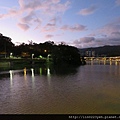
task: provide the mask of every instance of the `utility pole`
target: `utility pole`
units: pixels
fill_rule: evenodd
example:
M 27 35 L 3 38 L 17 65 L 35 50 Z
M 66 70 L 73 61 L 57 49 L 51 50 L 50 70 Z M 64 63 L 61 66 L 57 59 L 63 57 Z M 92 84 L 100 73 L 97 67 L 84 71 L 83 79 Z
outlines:
M 5 43 L 5 59 L 6 57 L 6 41 Z

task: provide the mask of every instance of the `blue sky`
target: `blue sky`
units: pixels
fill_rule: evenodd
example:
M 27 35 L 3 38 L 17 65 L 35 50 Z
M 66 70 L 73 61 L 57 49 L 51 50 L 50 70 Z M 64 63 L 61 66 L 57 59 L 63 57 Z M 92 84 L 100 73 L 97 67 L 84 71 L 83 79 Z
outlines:
M 16 45 L 22 43 L 27 43 L 31 40 L 36 43 L 42 43 L 46 41 L 53 41 L 57 44 L 63 42 L 67 44 L 81 48 L 92 47 L 94 47 L 106 45 L 120 45 L 120 0 L 9 0 L 11 1 L 5 0 L 0 0 L 0 33 L 11 38 L 12 38 L 12 42 L 16 44 Z

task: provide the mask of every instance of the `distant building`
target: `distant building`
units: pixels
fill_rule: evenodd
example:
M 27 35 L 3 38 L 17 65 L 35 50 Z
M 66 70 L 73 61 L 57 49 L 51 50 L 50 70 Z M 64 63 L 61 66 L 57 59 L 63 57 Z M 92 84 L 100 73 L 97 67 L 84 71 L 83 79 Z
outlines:
M 92 57 L 95 57 L 95 51 L 92 51 Z
M 88 57 L 95 57 L 95 51 L 89 50 L 87 50 L 85 55 Z

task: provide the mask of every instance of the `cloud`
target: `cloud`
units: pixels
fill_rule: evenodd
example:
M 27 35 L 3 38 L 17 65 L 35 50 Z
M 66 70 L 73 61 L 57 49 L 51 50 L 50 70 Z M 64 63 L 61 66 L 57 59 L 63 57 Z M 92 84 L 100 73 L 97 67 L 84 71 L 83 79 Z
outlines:
M 27 0 L 19 0 L 19 4 L 21 9 L 25 11 L 26 10 L 31 10 L 36 9 L 41 6 L 41 0 L 33 0 L 35 1 Z
M 32 12 L 31 11 L 28 15 L 20 19 L 22 20 L 19 20 L 23 23 L 27 23 L 31 22 L 34 18 L 33 19 L 34 13 Z
M 42 22 L 41 17 L 42 15 L 42 18 L 46 18 L 46 23 L 48 23 L 51 19 L 51 25 L 56 23 L 65 11 L 69 9 L 71 3 L 69 1 L 61 2 L 61 0 L 18 0 L 18 2 L 19 6 L 16 6 L 17 8 L 18 9 L 12 8 L 8 10 L 7 8 L 7 13 L 3 14 L 0 14 L 0 18 L 8 18 L 12 17 L 16 18 L 18 22 L 18 26 L 22 26 L 22 28 L 28 28 L 25 30 L 29 30 L 27 29 L 34 26 L 35 29 L 39 29 L 41 26 Z M 53 26 L 50 30 L 47 29 L 47 31 L 49 31 L 53 30 Z M 59 18 L 56 18 L 54 17 L 56 16 Z M 28 27 L 23 27 L 23 26 L 27 26 Z M 46 28 L 47 27 L 43 28 L 46 29 Z M 29 24 L 29 28 L 28 26 Z
M 76 40 L 73 41 L 73 45 L 74 45 L 79 48 L 85 48 L 96 47 L 106 45 L 108 42 L 106 39 L 102 38 L 88 37 L 84 37 L 80 38 Z
M 54 37 L 54 35 L 53 35 L 47 34 L 49 35 L 44 36 L 49 39 L 50 38 Z
M 120 32 L 112 32 L 111 34 L 120 36 Z
M 84 48 L 91 47 L 97 45 L 95 39 L 97 38 L 91 37 L 83 37 L 81 38 L 80 38 L 76 40 L 73 41 L 73 45 L 74 45 L 79 48 Z
M 0 18 L 3 18 L 5 16 L 2 14 L 0 14 Z
M 37 0 L 31 1 L 33 0 L 29 1 L 31 0 L 19 0 L 19 4 L 22 10 L 23 8 L 24 12 L 26 10 L 32 11 L 39 10 L 43 13 L 48 14 L 55 14 L 59 12 L 65 12 L 69 7 L 70 3 L 71 2 L 67 1 L 64 3 L 60 3 L 60 0 Z
M 20 23 L 29 25 L 30 26 L 34 25 L 35 30 L 36 29 L 39 29 L 41 27 L 42 21 L 40 18 L 37 18 L 34 12 L 30 12 L 30 13 L 23 17 L 19 20 L 20 22 Z M 27 30 L 28 30 L 28 29 L 27 28 Z
M 88 35 L 91 36 L 103 36 L 107 37 L 112 35 L 114 33 L 118 33 L 120 30 L 120 17 L 108 23 L 101 27 L 102 28 L 97 29 Z
M 65 25 L 61 27 L 61 30 L 67 31 L 78 32 L 86 30 L 86 26 L 78 24 L 77 24 L 73 26 Z
M 57 20 L 57 18 L 53 17 L 55 18 L 53 18 L 49 21 L 54 24 L 56 24 Z
M 80 47 L 84 48 L 91 47 L 95 47 L 107 45 L 120 45 L 120 18 L 117 19 L 107 24 L 100 28 L 95 30 L 95 31 L 88 35 L 84 37 L 80 38 L 77 39 L 73 41 L 73 45 L 74 45 L 79 48 Z
M 24 0 L 18 0 L 18 2 L 21 8 L 24 8 Z
M 0 18 L 2 19 L 3 18 L 15 17 L 21 14 L 21 11 L 20 11 L 16 9 L 12 8 L 8 10 L 7 13 L 3 14 L 0 14 Z
M 83 37 L 78 40 L 76 40 L 72 43 L 77 44 L 90 43 L 96 40 L 95 39 L 94 37 Z
M 25 31 L 29 29 L 30 27 L 26 24 L 18 23 L 18 27 Z
M 89 43 L 94 41 L 96 39 L 93 37 L 82 37 L 84 38 L 80 38 L 81 43 Z
M 115 1 L 116 5 L 120 6 L 120 0 L 117 0 Z
M 96 31 L 95 33 L 97 38 L 97 36 L 102 36 L 102 37 L 107 39 L 110 40 L 117 41 L 115 40 L 119 41 L 118 40 L 120 41 L 120 28 L 119 19 L 115 21 L 107 24 L 101 28 L 97 30 Z M 104 37 L 103 35 L 104 33 Z
M 95 6 L 91 6 L 91 7 L 83 9 L 78 12 L 78 14 L 83 15 L 89 15 L 94 13 L 97 9 L 97 7 Z
M 66 3 L 62 4 L 58 4 L 55 6 L 53 8 L 54 11 L 60 12 L 64 13 L 66 10 L 70 8 L 70 2 L 68 0 Z
M 40 18 L 36 18 L 35 20 L 34 18 L 34 23 L 36 23 L 37 24 L 35 29 L 39 29 L 41 27 L 42 21 Z
M 74 45 L 79 48 L 79 47 L 84 48 L 96 47 L 100 46 L 109 45 L 120 45 L 120 33 L 118 32 L 114 33 L 113 32 L 111 36 L 103 37 L 105 36 L 97 37 L 83 37 L 73 41 L 73 45 Z
M 59 0 L 52 0 L 52 3 L 59 3 L 61 1 Z
M 56 24 L 48 23 L 42 28 L 41 32 L 53 32 L 57 30 Z
M 46 24 L 46 25 L 41 28 L 41 32 L 54 32 L 58 30 L 57 22 L 58 23 L 60 23 L 60 17 L 52 17 Z
M 112 32 L 110 36 L 109 35 L 109 39 L 116 40 L 114 41 L 119 41 L 120 43 L 120 32 Z
M 49 22 L 55 24 L 56 24 L 58 23 L 56 22 L 61 23 L 61 17 L 57 16 L 52 18 L 51 18 Z
M 108 24 L 103 27 L 104 28 L 99 29 L 99 32 L 102 33 L 109 35 L 110 35 L 114 32 L 118 32 L 120 29 L 120 25 L 118 24 Z
M 50 27 L 54 27 L 56 25 L 54 24 L 49 23 L 45 26 Z

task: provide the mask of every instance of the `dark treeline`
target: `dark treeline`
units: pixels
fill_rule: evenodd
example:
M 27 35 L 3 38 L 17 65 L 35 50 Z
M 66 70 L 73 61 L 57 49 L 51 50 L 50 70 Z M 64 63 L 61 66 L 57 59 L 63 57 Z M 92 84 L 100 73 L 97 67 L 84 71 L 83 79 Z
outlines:
M 30 40 L 29 44 L 21 43 L 20 45 L 16 45 L 11 41 L 12 39 L 8 37 L 4 36 L 1 33 L 0 35 L 0 54 L 2 57 L 6 56 L 4 57 L 9 57 L 12 52 L 12 54 L 13 56 L 19 58 L 17 57 L 24 58 L 31 58 L 33 54 L 34 56 L 34 58 L 48 58 L 46 57 L 51 56 L 52 59 L 55 64 L 60 63 L 76 64 L 80 64 L 79 65 L 83 63 L 83 59 L 80 58 L 80 54 L 78 49 L 77 48 L 72 46 L 66 45 L 62 43 L 58 45 L 56 45 L 53 41 L 49 41 L 42 43 L 36 44 L 38 43 L 34 43 L 31 41 Z
M 15 45 L 13 44 L 11 40 L 13 40 L 11 38 L 4 36 L 1 34 L 0 35 L 0 53 L 3 54 L 1 53 L 5 54 L 5 52 L 8 53 L 11 51 L 12 52 Z

